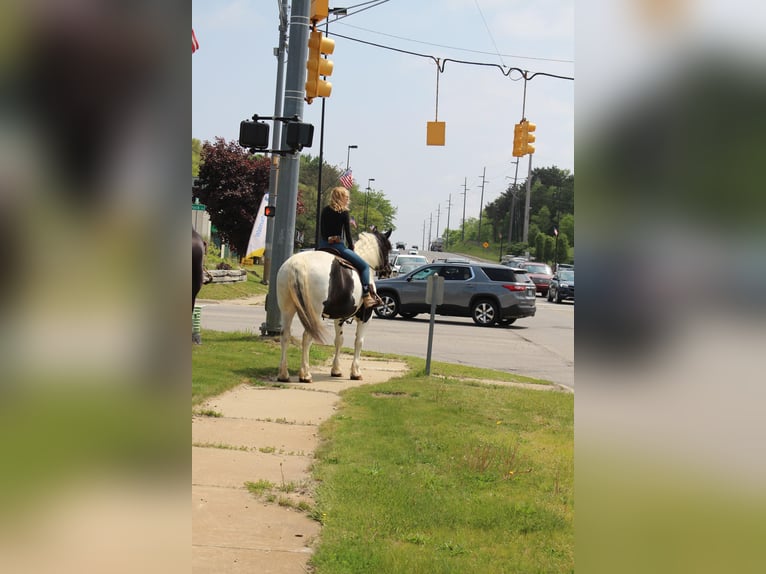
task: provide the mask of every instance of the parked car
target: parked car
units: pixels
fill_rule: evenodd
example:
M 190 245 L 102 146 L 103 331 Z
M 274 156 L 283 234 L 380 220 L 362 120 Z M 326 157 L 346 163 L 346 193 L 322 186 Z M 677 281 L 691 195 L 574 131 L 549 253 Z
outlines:
M 392 271 L 392 278 L 400 274 L 407 273 L 419 267 L 428 262 L 427 257 L 415 254 L 401 254 L 396 257 L 391 265 Z M 404 271 L 401 270 L 404 266 Z
M 443 302 L 435 308 L 438 315 L 471 317 L 478 326 L 490 326 L 494 324 L 509 325 L 519 318 L 535 316 L 536 310 L 536 293 L 534 284 L 526 271 L 496 264 L 482 263 L 454 263 L 438 262 L 424 265 L 411 272 L 394 278 L 381 280 L 376 283 L 377 291 L 384 303 L 374 310 L 379 317 L 392 320 L 397 314 L 405 318 L 411 318 L 420 313 L 430 313 L 430 304 L 426 303 L 427 278 L 437 273 L 445 279 Z
M 553 275 L 547 295 L 548 302 L 555 300 L 557 304 L 566 299 L 574 300 L 574 268 L 562 267 Z
M 518 264 L 520 268 L 527 270 L 533 282 L 535 283 L 537 292 L 543 296 L 548 294 L 550 282 L 553 276 L 553 272 L 548 264 L 542 262 L 527 261 Z

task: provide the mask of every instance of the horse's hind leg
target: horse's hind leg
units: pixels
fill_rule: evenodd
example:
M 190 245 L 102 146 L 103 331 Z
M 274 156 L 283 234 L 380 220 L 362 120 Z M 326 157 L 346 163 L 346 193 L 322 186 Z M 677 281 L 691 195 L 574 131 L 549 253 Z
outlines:
M 360 369 L 359 361 L 364 341 L 364 334 L 367 326 L 367 322 L 357 319 L 353 360 L 352 361 L 350 379 L 353 380 L 362 380 L 363 378 Z
M 335 348 L 335 352 L 331 369 L 331 376 L 336 377 L 342 377 L 342 372 L 340 366 L 340 353 L 343 342 L 343 327 L 344 319 L 334 321 L 335 333 L 335 338 L 334 342 Z
M 309 352 L 312 344 L 313 338 L 308 332 L 304 331 L 302 339 L 302 360 L 299 375 L 299 382 L 310 383 L 312 382 L 312 376 L 309 367 Z
M 278 376 L 277 379 L 280 382 L 289 382 L 289 376 L 287 360 L 287 353 L 291 335 L 291 326 L 294 312 L 283 312 L 283 326 L 280 339 L 281 345 L 281 357 Z

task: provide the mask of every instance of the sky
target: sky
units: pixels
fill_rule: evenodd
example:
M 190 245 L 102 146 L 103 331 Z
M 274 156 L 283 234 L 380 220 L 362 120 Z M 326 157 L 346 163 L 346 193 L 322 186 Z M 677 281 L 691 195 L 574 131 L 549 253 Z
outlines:
M 391 0 L 383 3 L 341 4 L 331 2 L 329 7 L 349 7 L 349 16 L 329 23 L 330 37 L 334 39 L 332 93 L 325 103 L 324 160 L 343 169 L 348 159 L 359 189 L 371 188 L 382 193 L 398 209 L 392 240 L 421 246 L 424 238 L 440 236 L 445 228 L 458 229 L 465 209 L 465 218 L 479 217 L 484 177 L 483 206 L 495 200 L 513 181 L 516 168 L 512 154 L 514 124 L 521 120 L 524 101 L 524 81 L 516 71 L 505 77 L 499 68 L 447 62 L 439 80 L 437 117 L 437 67 L 433 60 L 336 37 L 333 33 L 433 57 L 484 63 L 574 78 L 574 9 L 572 0 L 542 0 L 534 2 L 506 0 Z M 254 115 L 273 116 L 276 88 L 279 0 L 194 0 L 191 20 L 201 48 L 192 55 L 192 136 L 206 142 L 218 137 L 236 141 L 240 122 Z M 532 168 L 556 166 L 574 172 L 574 81 L 538 76 L 527 82 L 525 115 L 537 128 Z M 303 120 L 315 125 L 314 145 L 303 152 L 319 156 L 320 98 L 304 107 Z M 426 124 L 437 119 L 446 123 L 446 146 L 426 146 Z M 529 160 L 525 155 L 518 164 L 519 183 L 526 178 Z

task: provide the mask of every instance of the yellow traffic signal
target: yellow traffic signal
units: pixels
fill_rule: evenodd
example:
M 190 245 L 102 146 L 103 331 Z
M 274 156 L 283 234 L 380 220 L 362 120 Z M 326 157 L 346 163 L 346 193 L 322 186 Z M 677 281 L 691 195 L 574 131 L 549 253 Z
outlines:
M 522 123 L 524 126 L 524 134 L 523 139 L 524 145 L 523 152 L 526 156 L 527 154 L 531 155 L 535 153 L 535 146 L 531 144 L 536 141 L 536 137 L 531 133 L 536 131 L 536 124 L 531 123 L 527 120 L 523 120 Z
M 325 38 L 321 32 L 314 30 L 310 34 L 308 45 L 309 49 L 309 53 L 307 61 L 307 78 L 305 86 L 306 95 L 305 98 L 309 105 L 315 97 L 329 97 L 332 90 L 332 84 L 320 78 L 320 76 L 328 76 L 332 74 L 334 65 L 332 61 L 323 57 L 324 54 L 333 54 L 335 42 L 331 39 Z
M 329 11 L 329 0 L 311 0 L 310 9 L 310 20 L 315 24 L 320 21 L 328 17 Z
M 513 151 L 512 155 L 515 157 L 520 157 L 524 155 L 524 151 L 523 140 L 524 129 L 523 124 L 519 123 L 514 126 L 514 130 Z

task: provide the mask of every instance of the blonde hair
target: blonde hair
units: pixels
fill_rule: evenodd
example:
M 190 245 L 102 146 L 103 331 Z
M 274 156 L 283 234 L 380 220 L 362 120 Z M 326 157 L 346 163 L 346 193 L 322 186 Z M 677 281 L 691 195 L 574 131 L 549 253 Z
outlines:
M 335 211 L 338 212 L 347 211 L 348 208 L 344 201 L 348 198 L 350 202 L 350 196 L 348 191 L 346 188 L 338 186 L 332 189 L 328 205 Z

